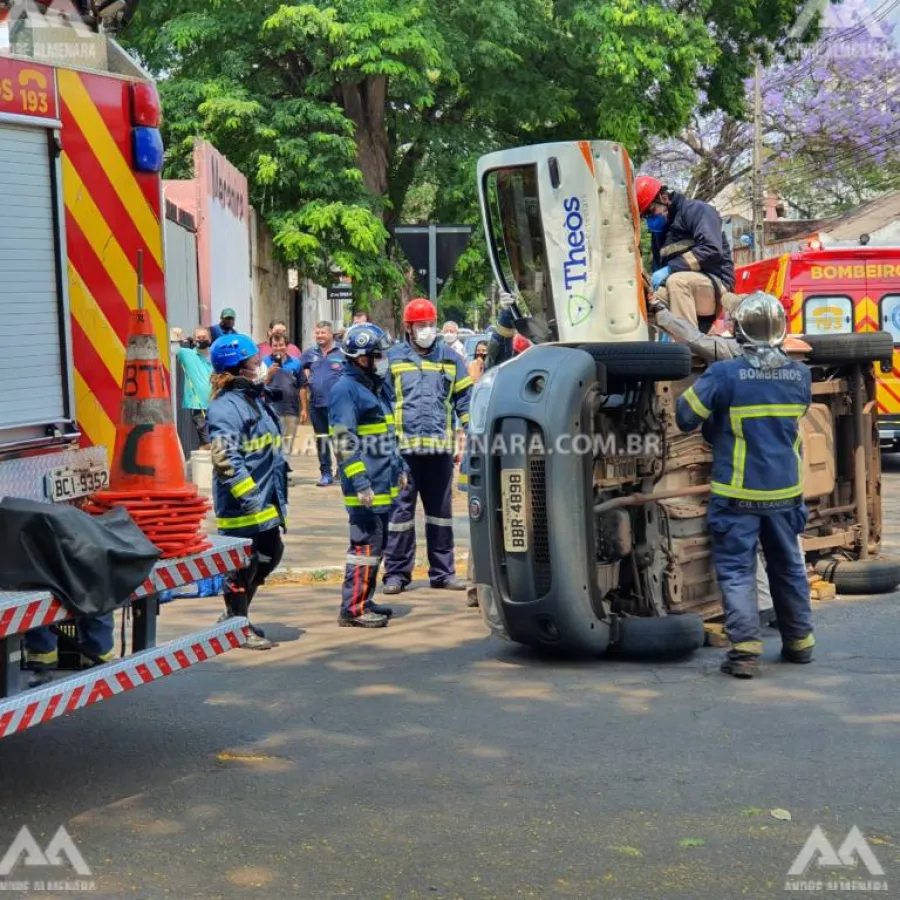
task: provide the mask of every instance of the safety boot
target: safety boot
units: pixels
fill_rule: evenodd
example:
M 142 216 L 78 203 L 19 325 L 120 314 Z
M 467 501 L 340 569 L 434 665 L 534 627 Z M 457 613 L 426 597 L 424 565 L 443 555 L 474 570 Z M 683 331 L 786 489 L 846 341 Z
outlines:
M 467 585 L 466 581 L 456 576 L 452 576 L 444 581 L 437 583 L 431 583 L 431 588 L 435 589 L 455 591 L 463 591 L 467 590 Z
M 367 611 L 358 616 L 352 616 L 342 612 L 339 616 L 338 624 L 343 627 L 381 628 L 386 627 L 388 623 L 388 619 L 385 615 L 381 615 L 371 611 Z
M 370 602 L 366 610 L 372 612 L 378 615 L 382 615 L 388 619 L 392 618 L 394 611 L 392 607 L 380 605 L 374 602 Z
M 801 639 L 791 640 L 785 640 L 782 645 L 781 656 L 783 661 L 796 664 L 807 664 L 813 662 L 813 650 L 815 643 L 814 638 L 811 634 L 806 637 Z
M 732 650 L 727 653 L 720 666 L 720 671 L 725 674 L 731 675 L 740 679 L 749 679 L 753 678 L 757 671 L 758 659 L 758 655 L 740 651 Z
M 393 578 L 385 581 L 382 591 L 384 594 L 391 595 L 396 595 L 402 593 L 405 589 L 405 587 L 399 579 Z

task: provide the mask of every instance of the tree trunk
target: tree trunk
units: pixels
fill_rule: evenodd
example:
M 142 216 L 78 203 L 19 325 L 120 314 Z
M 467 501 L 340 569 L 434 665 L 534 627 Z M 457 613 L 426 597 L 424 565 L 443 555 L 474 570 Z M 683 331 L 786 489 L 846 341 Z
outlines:
M 364 185 L 381 207 L 381 216 L 385 217 L 384 203 L 387 198 L 390 182 L 389 176 L 390 160 L 390 140 L 385 119 L 388 81 L 386 76 L 369 77 L 358 83 L 340 84 L 340 96 L 345 114 L 354 123 L 357 148 L 357 163 L 362 175 Z M 392 299 L 384 298 L 372 302 L 370 312 L 371 320 L 395 334 L 399 332 Z

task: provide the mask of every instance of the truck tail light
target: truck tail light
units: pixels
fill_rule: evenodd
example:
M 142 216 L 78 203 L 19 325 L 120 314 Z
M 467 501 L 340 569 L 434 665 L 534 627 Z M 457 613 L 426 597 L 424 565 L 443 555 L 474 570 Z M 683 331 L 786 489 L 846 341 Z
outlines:
M 149 82 L 136 82 L 131 85 L 132 117 L 132 124 L 136 126 L 143 126 L 157 129 L 161 123 L 161 106 L 159 96 L 155 85 Z
M 158 173 L 162 170 L 164 159 L 164 151 L 162 138 L 158 129 L 149 127 L 136 127 L 132 129 L 133 145 L 134 167 L 137 171 Z

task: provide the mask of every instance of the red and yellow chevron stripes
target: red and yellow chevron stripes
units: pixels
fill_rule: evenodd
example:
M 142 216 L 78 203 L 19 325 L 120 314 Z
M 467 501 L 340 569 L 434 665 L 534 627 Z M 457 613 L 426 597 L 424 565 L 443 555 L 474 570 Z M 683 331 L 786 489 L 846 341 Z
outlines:
M 791 305 L 787 325 L 788 333 L 795 334 L 803 334 L 803 291 L 796 291 L 791 298 Z
M 854 304 L 855 332 L 864 333 L 874 332 L 880 330 L 879 315 L 877 304 L 870 298 L 866 296 Z
M 169 367 L 159 176 L 134 172 L 131 165 L 131 138 L 129 82 L 118 78 L 59 69 L 58 78 L 62 109 L 62 173 L 75 373 L 74 382 L 77 418 L 86 444 L 113 447 L 120 404 L 129 311 L 137 307 L 137 250 L 144 250 L 144 304 L 151 314 L 164 366 Z

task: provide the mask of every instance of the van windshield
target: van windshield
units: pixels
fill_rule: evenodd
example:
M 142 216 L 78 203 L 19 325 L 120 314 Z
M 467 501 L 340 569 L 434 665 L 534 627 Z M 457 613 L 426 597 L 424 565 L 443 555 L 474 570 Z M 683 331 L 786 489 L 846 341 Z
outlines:
M 488 243 L 504 282 L 503 286 L 506 291 L 518 296 L 528 314 L 550 329 L 552 335 L 557 335 L 556 319 L 539 196 L 537 166 L 531 164 L 492 170 L 486 174 L 484 187 L 489 220 Z

